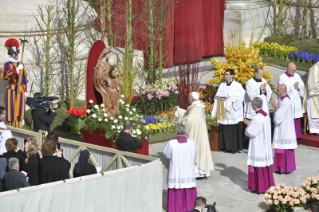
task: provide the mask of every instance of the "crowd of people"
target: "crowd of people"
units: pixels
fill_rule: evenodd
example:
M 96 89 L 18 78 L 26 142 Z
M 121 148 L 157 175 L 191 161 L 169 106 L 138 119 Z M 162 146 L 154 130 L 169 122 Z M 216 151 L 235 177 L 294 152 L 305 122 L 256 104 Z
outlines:
M 271 186 L 275 186 L 273 172 L 288 174 L 296 170 L 295 151 L 297 147 L 297 139 L 301 137 L 301 128 L 300 119 L 307 110 L 309 125 L 309 133 L 319 135 L 319 118 L 318 93 L 319 62 L 310 69 L 307 85 L 306 86 L 297 72 L 295 63 L 289 63 L 286 72 L 279 77 L 276 91 L 277 99 L 270 102 L 272 95 L 271 87 L 263 78 L 264 69 L 259 66 L 255 67 L 255 76 L 245 84 L 245 90 L 239 82 L 234 80 L 235 71 L 231 69 L 225 70 L 225 81 L 220 84 L 214 99 L 214 106 L 212 112 L 212 117 L 216 116 L 219 124 L 219 135 L 218 144 L 219 148 L 226 153 L 239 153 L 248 148 L 247 164 L 248 168 L 248 190 L 258 193 L 265 193 Z M 170 161 L 170 165 L 167 178 L 168 194 L 168 212 L 191 211 L 197 196 L 196 180 L 207 179 L 214 167 L 209 146 L 206 122 L 205 107 L 199 99 L 198 93 L 192 91 L 189 95 L 190 106 L 185 110 L 175 106 L 176 114 L 180 123 L 177 127 L 178 138 L 169 141 L 163 153 Z M 274 125 L 274 132 L 272 138 L 271 122 L 268 103 L 272 105 L 274 109 L 273 119 Z M 244 125 L 244 135 L 241 126 L 242 121 Z M 302 104 L 304 97 L 309 98 Z M 202 211 L 197 208 L 192 211 Z
M 12 137 L 5 140 L 0 140 L 1 144 L 5 142 L 5 152 L 1 152 L 0 157 L 0 192 L 5 191 L 43 184 L 62 180 L 69 179 L 70 173 L 71 163 L 63 157 L 63 151 L 58 142 L 58 134 L 56 131 L 48 132 L 46 139 L 43 143 L 40 151 L 35 137 L 28 137 L 25 141 L 23 147 L 19 148 L 17 139 Z M 81 151 L 78 162 L 75 165 L 73 171 L 73 177 L 79 177 L 97 173 L 96 168 L 89 162 L 90 152 L 86 148 L 85 150 Z

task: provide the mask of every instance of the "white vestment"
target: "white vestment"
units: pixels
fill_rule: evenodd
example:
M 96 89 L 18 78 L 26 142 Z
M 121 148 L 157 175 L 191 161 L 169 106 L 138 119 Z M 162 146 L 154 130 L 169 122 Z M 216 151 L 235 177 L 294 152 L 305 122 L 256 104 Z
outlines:
M 4 129 L 5 130 L 0 130 L 1 135 L 0 136 L 0 155 L 1 155 L 6 152 L 7 152 L 7 150 L 5 146 L 5 142 L 6 144 L 7 139 L 12 138 L 12 134 L 10 130 Z
M 273 144 L 273 148 L 276 149 L 293 149 L 297 148 L 297 142 L 294 123 L 294 119 L 292 109 L 292 101 L 287 97 L 283 98 L 285 99 L 279 101 L 279 107 L 276 111 L 274 115 L 274 125 L 275 125 L 274 129 Z
M 212 112 L 212 118 L 216 115 L 218 107 L 217 100 L 216 96 L 217 97 L 227 97 L 224 101 L 224 107 L 226 110 L 230 112 L 231 113 L 225 112 L 225 120 L 218 120 L 218 123 L 226 125 L 236 124 L 242 121 L 243 121 L 243 103 L 245 92 L 242 85 L 238 82 L 234 80 L 233 80 L 230 85 L 228 87 L 226 82 L 222 82 L 219 86 L 218 90 L 215 96 L 214 104 Z
M 299 75 L 300 74 L 295 73 L 294 76 L 290 77 L 288 77 L 286 73 L 284 73 L 279 77 L 278 81 L 278 85 L 281 84 L 285 84 L 287 87 L 287 92 L 291 100 L 293 109 L 293 117 L 296 119 L 302 117 L 303 117 L 303 109 L 301 99 L 303 97 L 304 91 L 304 84 Z M 294 86 L 295 81 L 296 82 L 300 82 L 299 83 L 297 90 Z M 280 98 L 280 97 L 278 97 L 277 100 L 278 103 Z
M 263 109 L 267 114 L 269 119 L 269 115 L 268 102 L 270 101 L 272 93 L 272 91 L 266 80 L 262 79 L 261 78 L 261 82 L 256 82 L 253 77 L 252 79 L 248 80 L 245 86 L 246 90 L 245 98 L 244 103 L 244 118 L 251 119 L 256 115 L 256 112 L 252 109 L 251 104 L 254 98 L 259 97 L 263 100 L 262 110 Z M 261 94 L 260 87 L 260 86 L 265 83 L 266 83 L 266 96 L 265 94 Z
M 306 98 L 303 99 L 304 105 L 303 103 L 304 108 L 304 112 L 308 113 L 307 114 L 308 120 L 308 128 L 310 133 L 319 133 L 319 62 L 315 63 L 310 69 L 308 73 L 308 78 L 306 88 L 304 94 L 305 98 L 307 96 L 307 100 Z
M 268 114 L 265 116 L 259 113 L 257 113 L 247 127 L 245 133 L 250 139 L 248 151 L 248 155 L 247 164 L 248 165 L 256 167 L 267 167 L 273 164 L 272 150 L 271 145 L 271 130 L 270 125 L 269 118 L 267 118 Z
M 178 189 L 191 188 L 196 187 L 196 179 L 194 170 L 195 168 L 195 164 L 194 160 L 198 152 L 198 149 L 194 140 L 188 138 L 186 143 L 180 143 L 175 139 L 169 141 L 166 147 L 162 153 L 170 160 L 170 164 L 168 172 L 167 182 L 168 188 L 173 189 Z
M 205 105 L 200 101 L 195 101 L 188 107 L 187 111 L 181 108 L 178 108 L 175 114 L 179 119 L 179 123 L 180 122 L 185 125 L 186 129 L 185 137 L 195 140 L 197 146 L 198 146 L 199 151 L 195 161 L 196 168 L 195 166 L 194 172 L 196 173 L 197 177 L 201 177 L 205 175 L 210 177 L 210 171 L 214 170 L 214 166 L 211 154 L 210 146 L 209 142 L 208 135 L 206 120 Z

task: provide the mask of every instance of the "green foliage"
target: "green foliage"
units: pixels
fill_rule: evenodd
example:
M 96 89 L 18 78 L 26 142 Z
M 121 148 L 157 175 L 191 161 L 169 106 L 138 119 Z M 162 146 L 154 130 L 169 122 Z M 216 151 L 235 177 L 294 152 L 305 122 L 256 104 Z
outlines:
M 278 58 L 271 57 L 265 56 L 263 54 L 262 58 L 264 63 L 268 64 L 266 65 L 281 66 L 286 68 L 289 62 L 289 61 L 282 60 Z M 309 71 L 309 69 L 314 65 L 312 64 L 305 63 L 301 62 L 298 62 L 294 61 L 294 62 L 296 65 L 298 70 Z
M 264 41 L 268 42 L 269 43 L 275 42 L 281 45 L 292 46 L 297 47 L 299 52 L 308 52 L 310 53 L 319 54 L 319 40 L 317 39 L 308 39 L 303 41 L 299 39 L 293 37 L 293 36 L 286 35 L 284 36 L 271 36 L 264 39 Z

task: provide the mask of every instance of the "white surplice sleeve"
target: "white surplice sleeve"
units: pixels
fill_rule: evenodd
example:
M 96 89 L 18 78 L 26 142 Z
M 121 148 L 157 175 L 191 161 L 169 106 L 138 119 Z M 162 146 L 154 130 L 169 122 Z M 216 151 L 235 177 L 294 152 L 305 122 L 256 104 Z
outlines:
M 267 96 L 266 94 L 267 104 L 270 100 L 272 95 L 272 91 L 271 88 L 267 82 L 266 83 L 266 92 Z
M 289 110 L 289 105 L 287 104 L 281 104 L 277 110 L 276 111 L 274 115 L 274 121 L 275 125 L 278 125 L 282 123 L 287 115 L 287 114 Z
M 169 141 L 165 148 L 163 152 L 163 153 L 170 161 L 172 153 L 172 149 L 170 143 Z
M 255 138 L 259 133 L 262 129 L 262 124 L 263 123 L 259 122 L 255 117 L 249 124 L 246 129 L 245 134 L 247 136 L 251 138 Z
M 299 74 L 297 74 L 298 78 L 298 83 L 299 81 L 298 88 L 298 95 L 302 98 L 303 98 L 304 92 L 304 88 L 305 86 L 303 81 L 300 77 Z
M 259 95 L 260 94 L 260 90 L 259 87 L 256 87 L 253 82 L 252 84 L 249 80 L 246 84 L 246 91 L 249 98 L 250 102 L 254 100 L 253 99 Z

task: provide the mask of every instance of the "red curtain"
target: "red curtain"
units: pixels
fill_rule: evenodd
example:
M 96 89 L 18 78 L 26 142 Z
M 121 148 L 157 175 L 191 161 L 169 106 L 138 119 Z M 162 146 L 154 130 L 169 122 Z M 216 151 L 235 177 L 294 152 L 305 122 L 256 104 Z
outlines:
M 205 56 L 209 56 L 224 53 L 223 30 L 224 20 L 225 0 L 180 0 L 177 2 L 172 2 L 168 10 L 170 14 L 166 14 L 169 19 L 169 23 L 165 28 L 164 52 L 165 52 L 166 67 L 170 67 L 183 61 L 177 56 L 182 52 L 190 49 L 185 49 L 186 44 L 193 50 L 198 51 L 192 61 L 201 60 Z M 138 0 L 134 1 L 134 14 L 137 16 L 134 19 L 134 38 L 135 48 L 139 50 L 147 51 L 147 35 L 145 32 L 146 26 L 143 22 L 143 16 L 145 17 L 143 10 L 143 5 Z M 115 12 L 113 20 L 114 20 L 114 31 L 118 31 L 117 38 L 117 45 L 124 48 L 125 46 L 125 0 L 116 0 L 117 4 L 121 5 L 122 9 Z M 99 30 L 99 20 L 97 20 L 97 27 Z

